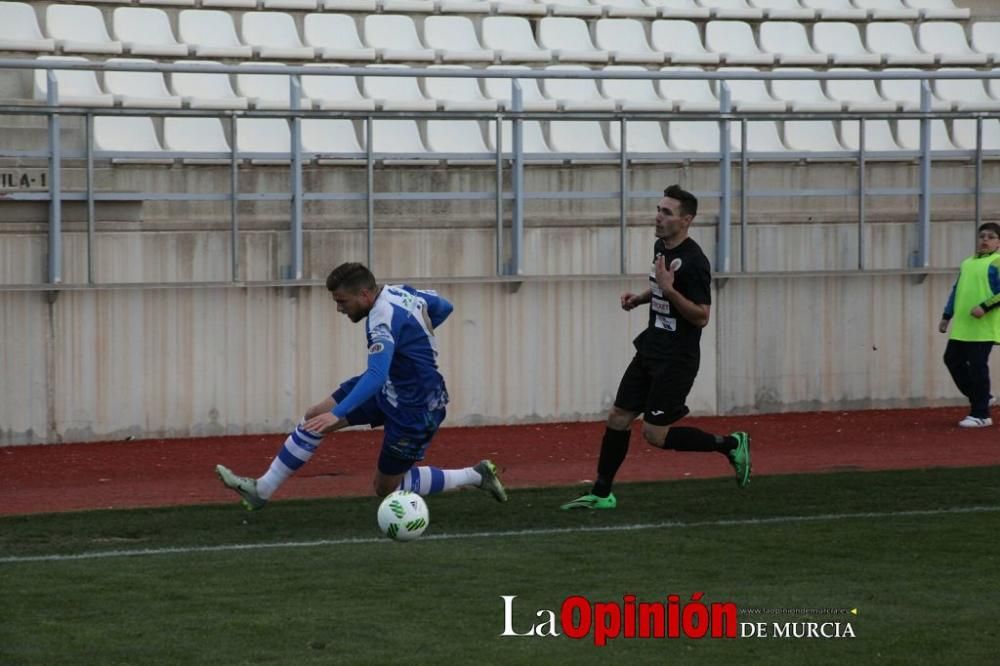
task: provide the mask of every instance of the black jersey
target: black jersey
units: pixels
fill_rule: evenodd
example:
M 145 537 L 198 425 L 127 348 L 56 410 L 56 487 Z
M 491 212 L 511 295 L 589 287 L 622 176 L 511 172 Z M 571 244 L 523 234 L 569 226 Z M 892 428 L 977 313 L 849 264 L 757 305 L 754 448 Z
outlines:
M 651 298 L 648 327 L 634 341 L 637 352 L 652 358 L 690 359 L 697 362 L 700 358 L 700 346 L 701 328 L 690 323 L 679 314 L 664 297 L 655 280 L 655 262 L 657 257 L 664 256 L 666 265 L 674 269 L 674 288 L 695 304 L 711 305 L 711 294 L 710 290 L 711 270 L 709 261 L 698 244 L 689 237 L 673 249 L 668 249 L 662 239 L 658 239 L 654 246 L 654 260 L 650 274 Z

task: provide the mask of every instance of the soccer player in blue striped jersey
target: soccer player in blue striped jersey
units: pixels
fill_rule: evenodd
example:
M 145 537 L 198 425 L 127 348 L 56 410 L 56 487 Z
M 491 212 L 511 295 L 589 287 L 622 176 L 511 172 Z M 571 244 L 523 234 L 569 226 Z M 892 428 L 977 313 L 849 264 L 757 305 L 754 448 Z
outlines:
M 372 272 L 361 263 L 345 263 L 332 270 L 325 283 L 340 311 L 357 324 L 364 319 L 368 349 L 367 371 L 343 383 L 332 395 L 307 410 L 303 422 L 288 436 L 266 473 L 257 479 L 238 476 L 220 464 L 215 469 L 224 484 L 238 493 L 249 510 L 262 508 L 281 484 L 310 459 L 324 436 L 346 427 L 359 425 L 384 426 L 383 442 L 374 479 L 374 492 L 381 497 L 402 488 L 425 496 L 469 485 L 488 491 L 500 503 L 508 499 L 494 462 L 486 459 L 469 468 L 447 470 L 415 464 L 421 460 L 445 416 L 448 393 L 437 365 L 437 348 L 434 330 L 450 316 L 454 306 L 432 291 L 421 291 L 406 285 L 378 285 Z

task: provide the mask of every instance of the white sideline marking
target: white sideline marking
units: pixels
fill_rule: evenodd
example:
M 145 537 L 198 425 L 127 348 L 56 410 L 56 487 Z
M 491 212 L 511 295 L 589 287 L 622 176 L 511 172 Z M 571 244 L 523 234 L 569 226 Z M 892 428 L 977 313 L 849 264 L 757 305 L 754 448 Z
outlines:
M 783 516 L 749 519 L 730 519 L 690 522 L 670 521 L 666 522 L 619 525 L 548 528 L 502 531 L 434 534 L 423 537 L 418 541 L 441 541 L 480 538 L 492 538 L 587 533 L 638 531 L 642 530 L 707 527 L 748 526 L 831 521 L 855 519 L 888 518 L 995 512 L 1000 512 L 1000 506 L 974 506 L 911 511 L 822 514 L 807 516 Z M 87 553 L 0 557 L 0 564 L 10 564 L 36 562 L 55 562 L 119 557 L 242 551 L 383 543 L 388 540 L 383 537 L 364 537 L 320 540 L 241 544 L 228 544 L 212 546 L 171 547 L 147 549 L 96 551 Z

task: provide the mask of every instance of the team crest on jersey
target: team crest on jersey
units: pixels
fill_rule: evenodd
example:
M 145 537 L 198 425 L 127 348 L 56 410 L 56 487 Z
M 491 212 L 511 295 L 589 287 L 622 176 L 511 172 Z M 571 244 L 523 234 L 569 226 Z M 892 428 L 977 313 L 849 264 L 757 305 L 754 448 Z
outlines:
M 377 354 L 381 352 L 385 349 L 383 342 L 375 342 L 370 345 L 368 349 L 368 353 L 372 355 Z
M 669 267 L 672 272 L 676 272 L 682 267 L 682 261 L 679 257 L 672 260 Z

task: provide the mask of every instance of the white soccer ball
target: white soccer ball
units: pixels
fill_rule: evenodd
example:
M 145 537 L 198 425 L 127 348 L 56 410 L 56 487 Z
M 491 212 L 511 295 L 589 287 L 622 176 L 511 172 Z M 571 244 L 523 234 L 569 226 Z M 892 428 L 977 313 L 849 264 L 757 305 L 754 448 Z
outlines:
M 398 541 L 409 541 L 417 538 L 425 531 L 429 524 L 429 511 L 423 497 L 410 491 L 398 490 L 385 497 L 379 507 L 377 515 L 378 524 L 381 531 L 385 536 Z

